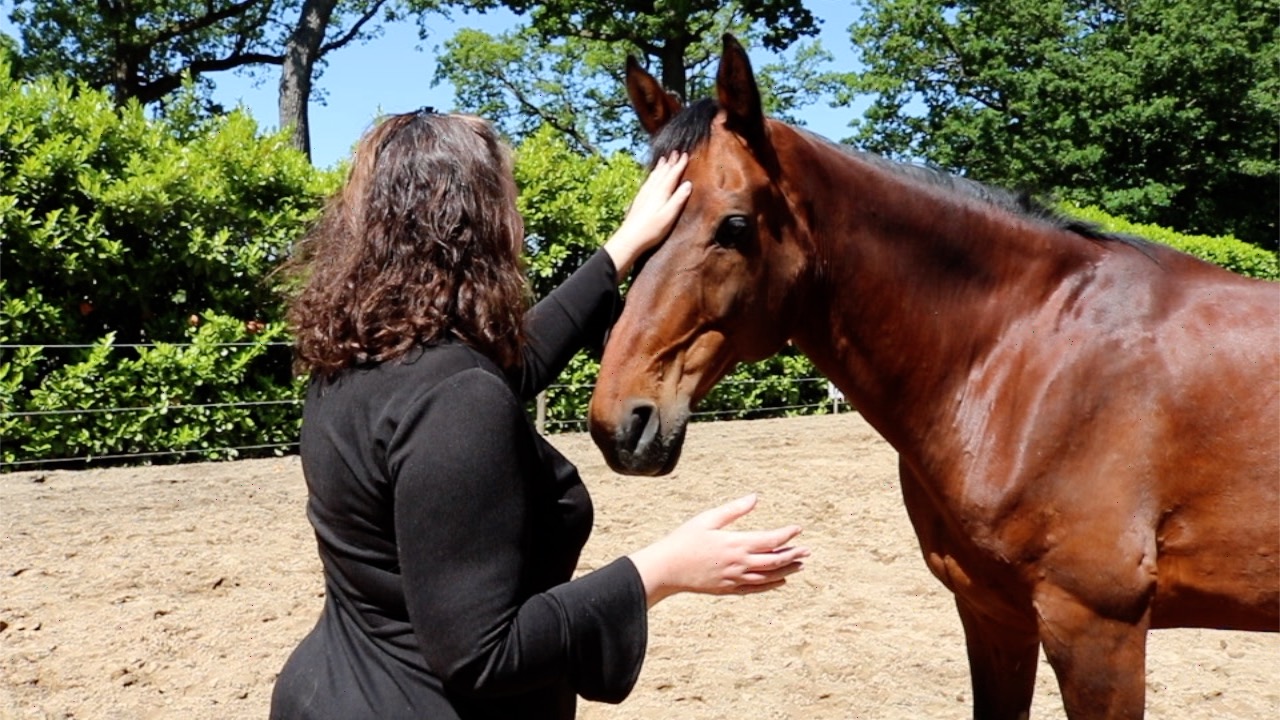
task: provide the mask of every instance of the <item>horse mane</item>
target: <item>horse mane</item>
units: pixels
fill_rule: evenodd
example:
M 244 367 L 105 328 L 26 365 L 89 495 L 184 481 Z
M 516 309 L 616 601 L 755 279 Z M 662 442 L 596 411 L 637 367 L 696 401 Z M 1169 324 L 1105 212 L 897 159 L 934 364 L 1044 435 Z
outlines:
M 1150 245 L 1149 241 L 1135 236 L 1107 232 L 1095 223 L 1075 218 L 1057 209 L 1029 191 L 1013 191 L 989 185 L 931 166 L 891 160 L 879 155 L 834 142 L 812 132 L 798 128 L 803 134 L 839 151 L 876 167 L 926 186 L 941 189 L 951 194 L 983 203 L 1020 217 L 1028 218 L 1057 229 L 1072 233 L 1090 240 L 1118 242 L 1141 249 Z
M 1119 242 L 1143 250 L 1152 244 L 1148 241 L 1134 236 L 1105 232 L 1097 224 L 1072 217 L 1058 210 L 1029 192 L 1015 192 L 992 186 L 933 167 L 891 160 L 875 154 L 837 143 L 802 128 L 792 128 L 808 137 L 870 165 L 926 186 L 940 189 L 952 194 L 989 205 L 1020 217 L 1029 218 L 1053 228 L 1072 233 L 1093 241 Z M 692 152 L 710 139 L 712 122 L 719 110 L 719 103 L 711 99 L 701 99 L 689 105 L 675 116 L 651 141 L 650 170 L 658 159 L 674 152 Z

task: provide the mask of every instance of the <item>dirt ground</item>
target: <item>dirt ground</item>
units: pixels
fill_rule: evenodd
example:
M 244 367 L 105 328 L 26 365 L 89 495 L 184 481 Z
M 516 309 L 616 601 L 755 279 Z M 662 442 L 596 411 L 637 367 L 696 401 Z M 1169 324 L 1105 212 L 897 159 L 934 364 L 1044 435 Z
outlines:
M 584 571 L 648 543 L 701 509 L 752 491 L 761 495 L 760 507 L 739 524 L 746 528 L 799 522 L 813 554 L 805 569 L 780 591 L 753 597 L 677 596 L 652 610 L 650 649 L 632 698 L 618 707 L 584 702 L 579 716 L 586 720 L 920 718 L 968 718 L 970 693 L 960 625 L 947 591 L 926 571 L 900 499 L 893 452 L 855 413 L 834 416 L 694 425 L 678 472 L 665 478 L 626 478 L 609 473 L 585 434 L 554 436 L 553 442 L 578 464 L 595 498 L 598 525 L 584 553 Z M 214 464 L 3 475 L 0 486 L 0 718 L 265 718 L 274 677 L 292 648 L 310 628 L 323 604 L 321 575 L 304 509 L 305 493 L 296 457 Z M 1147 679 L 1148 719 L 1280 718 L 1280 635 L 1167 629 L 1150 635 Z M 1064 717 L 1052 673 L 1042 660 L 1032 717 Z

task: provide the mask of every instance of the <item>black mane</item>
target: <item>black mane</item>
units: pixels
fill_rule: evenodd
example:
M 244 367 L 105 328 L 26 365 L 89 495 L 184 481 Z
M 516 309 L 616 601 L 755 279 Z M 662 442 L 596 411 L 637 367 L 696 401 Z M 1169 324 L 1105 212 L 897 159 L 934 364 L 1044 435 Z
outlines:
M 1149 245 L 1148 241 L 1132 236 L 1104 232 L 1097 224 L 1068 216 L 1028 192 L 1014 192 L 985 184 L 932 167 L 890 160 L 878 155 L 833 142 L 801 128 L 795 128 L 802 133 L 866 163 L 929 187 L 939 188 L 953 194 L 985 203 L 1021 217 L 1029 218 L 1059 229 L 1093 240 L 1119 242 L 1142 249 Z M 658 159 L 674 152 L 691 152 L 707 142 L 711 134 L 711 124 L 719 109 L 718 102 L 703 98 L 691 104 L 676 115 L 651 141 L 650 170 Z
M 1092 240 L 1115 241 L 1139 247 L 1147 245 L 1147 241 L 1136 237 L 1105 232 L 1097 224 L 1071 217 L 1056 209 L 1032 193 L 1025 191 L 1016 192 L 986 184 L 933 167 L 912 163 L 895 161 L 845 145 L 835 143 L 813 133 L 800 131 L 868 164 L 924 185 L 941 189 L 952 194 L 984 203 L 1018 216 L 1032 219 L 1055 228 L 1070 232 Z

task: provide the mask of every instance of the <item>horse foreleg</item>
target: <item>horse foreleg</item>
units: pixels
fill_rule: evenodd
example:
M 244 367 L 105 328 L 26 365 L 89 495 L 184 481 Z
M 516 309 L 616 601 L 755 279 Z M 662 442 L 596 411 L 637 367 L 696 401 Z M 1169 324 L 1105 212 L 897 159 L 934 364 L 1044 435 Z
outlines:
M 1036 592 L 1035 605 L 1039 615 L 1040 637 L 1046 656 L 1058 679 L 1067 716 L 1073 720 L 1082 719 L 1097 720 L 1141 719 L 1145 708 L 1145 647 L 1150 618 L 1149 610 L 1136 620 L 1125 620 L 1102 616 L 1065 591 L 1054 587 L 1041 587 Z
M 965 634 L 974 697 L 973 714 L 975 720 L 1023 720 L 1028 717 L 1033 696 L 1038 660 L 1039 641 L 1034 631 L 1024 631 L 990 619 L 971 608 L 961 597 L 957 596 L 956 603 Z

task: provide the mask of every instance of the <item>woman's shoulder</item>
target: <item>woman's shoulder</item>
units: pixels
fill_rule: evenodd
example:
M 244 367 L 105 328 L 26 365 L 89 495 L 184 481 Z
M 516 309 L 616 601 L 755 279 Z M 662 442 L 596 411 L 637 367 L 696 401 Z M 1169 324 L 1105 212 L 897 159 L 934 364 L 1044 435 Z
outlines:
M 314 381 L 311 394 L 322 396 L 338 395 L 363 399 L 379 404 L 387 402 L 400 403 L 422 397 L 444 387 L 455 387 L 459 384 L 486 386 L 497 389 L 509 389 L 506 377 L 496 363 L 482 353 L 461 342 L 444 342 L 427 346 L 414 347 L 399 358 L 352 368 L 342 372 L 332 379 Z
M 425 376 L 443 379 L 468 370 L 477 369 L 501 379 L 505 377 L 499 367 L 493 360 L 465 343 L 454 341 L 446 341 L 426 346 L 419 346 L 412 349 L 399 359 L 382 364 L 388 372 L 395 374 Z
M 452 433 L 511 428 L 512 423 L 524 418 L 523 410 L 517 397 L 498 367 L 484 355 L 462 344 L 425 348 L 417 358 L 409 358 L 397 369 L 387 371 L 395 374 L 396 396 L 390 403 L 385 414 L 401 432 L 421 432 L 425 426 L 441 436 Z

